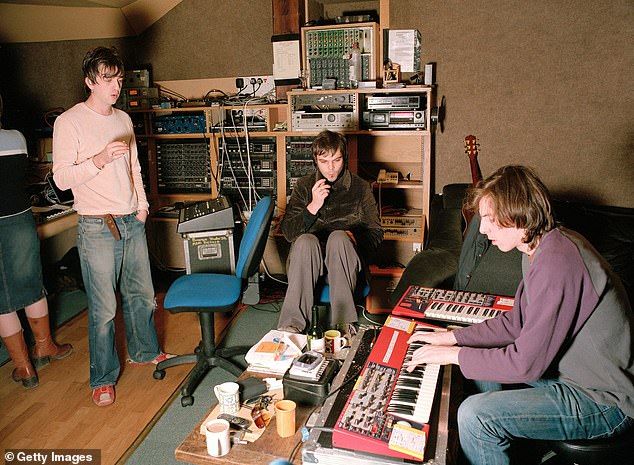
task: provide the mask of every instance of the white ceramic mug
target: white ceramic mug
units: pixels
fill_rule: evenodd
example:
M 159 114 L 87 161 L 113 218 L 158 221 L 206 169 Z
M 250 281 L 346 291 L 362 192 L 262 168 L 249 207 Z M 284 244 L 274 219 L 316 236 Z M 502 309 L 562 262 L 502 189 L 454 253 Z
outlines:
M 342 337 L 340 331 L 336 330 L 327 330 L 324 335 L 324 339 L 325 353 L 335 355 L 338 353 L 346 346 L 347 342 L 346 338 Z
M 234 382 L 226 382 L 221 384 L 214 386 L 214 392 L 218 400 L 220 412 L 233 415 L 237 414 L 240 409 L 239 394 L 239 385 Z
M 227 454 L 231 448 L 230 437 L 230 425 L 228 421 L 220 419 L 214 419 L 206 423 L 205 428 L 205 432 L 207 448 L 207 451 L 210 456 L 221 457 Z

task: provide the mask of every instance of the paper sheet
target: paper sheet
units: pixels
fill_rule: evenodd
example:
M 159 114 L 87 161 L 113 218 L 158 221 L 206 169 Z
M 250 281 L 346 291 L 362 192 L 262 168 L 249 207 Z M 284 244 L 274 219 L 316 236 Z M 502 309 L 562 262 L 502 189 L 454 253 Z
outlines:
M 420 66 L 420 51 L 419 32 L 416 30 L 389 30 L 388 34 L 389 38 L 388 55 L 393 63 L 398 63 L 401 67 L 401 72 L 416 72 Z
M 297 79 L 299 76 L 301 67 L 300 60 L 300 49 L 299 40 L 292 40 L 288 41 L 283 41 L 273 42 L 273 75 L 275 80 L 290 79 Z

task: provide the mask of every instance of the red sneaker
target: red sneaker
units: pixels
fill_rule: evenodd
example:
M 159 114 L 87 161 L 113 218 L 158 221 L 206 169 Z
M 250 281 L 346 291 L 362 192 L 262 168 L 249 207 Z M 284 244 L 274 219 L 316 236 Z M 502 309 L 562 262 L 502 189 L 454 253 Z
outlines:
M 97 406 L 101 407 L 110 405 L 114 403 L 115 397 L 114 386 L 109 385 L 96 388 L 92 390 L 92 397 L 93 401 Z
M 176 356 L 175 354 L 170 354 L 162 352 L 156 357 L 156 358 L 150 361 L 146 362 L 137 362 L 129 358 L 127 359 L 127 363 L 133 366 L 158 365 L 157 364 L 165 360 L 172 358 Z

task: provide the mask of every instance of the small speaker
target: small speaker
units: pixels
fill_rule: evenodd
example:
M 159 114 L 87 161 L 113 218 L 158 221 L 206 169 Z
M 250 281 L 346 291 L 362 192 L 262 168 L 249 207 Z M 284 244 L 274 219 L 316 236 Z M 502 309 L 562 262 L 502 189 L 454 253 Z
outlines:
M 434 68 L 435 68 L 434 63 L 429 63 L 425 65 L 424 74 L 424 84 L 427 85 L 433 85 L 435 81 Z

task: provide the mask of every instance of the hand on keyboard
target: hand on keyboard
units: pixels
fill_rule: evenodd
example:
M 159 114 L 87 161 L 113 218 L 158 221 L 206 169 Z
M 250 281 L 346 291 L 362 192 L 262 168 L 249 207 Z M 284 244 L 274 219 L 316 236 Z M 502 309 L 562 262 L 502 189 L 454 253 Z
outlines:
M 431 331 L 415 330 L 406 343 L 410 344 L 414 342 L 422 342 L 435 345 L 441 345 L 448 346 L 455 345 L 457 342 L 454 336 L 451 331 Z
M 411 359 L 405 363 L 405 367 L 408 372 L 414 371 L 418 365 L 425 364 L 432 364 L 441 365 L 454 364 L 458 365 L 458 354 L 460 350 L 460 347 L 452 346 L 445 346 L 424 344 L 413 352 Z

